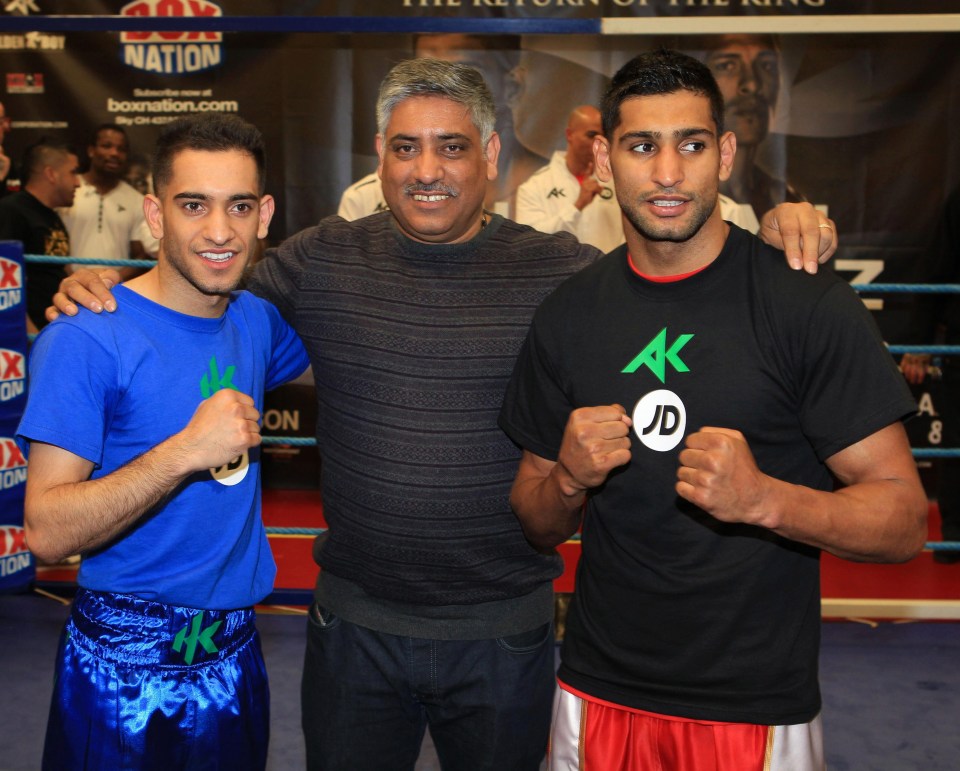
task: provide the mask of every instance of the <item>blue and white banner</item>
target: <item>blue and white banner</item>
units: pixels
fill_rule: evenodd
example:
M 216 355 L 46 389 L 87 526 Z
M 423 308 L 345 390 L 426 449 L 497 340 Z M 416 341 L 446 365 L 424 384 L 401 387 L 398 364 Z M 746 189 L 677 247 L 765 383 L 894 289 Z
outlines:
M 27 344 L 25 324 L 25 291 L 22 247 L 17 243 L 0 241 L 0 592 L 21 590 L 27 587 L 35 576 L 35 562 L 24 543 L 23 510 L 26 476 L 26 459 L 14 439 L 17 427 L 26 402 L 26 366 Z

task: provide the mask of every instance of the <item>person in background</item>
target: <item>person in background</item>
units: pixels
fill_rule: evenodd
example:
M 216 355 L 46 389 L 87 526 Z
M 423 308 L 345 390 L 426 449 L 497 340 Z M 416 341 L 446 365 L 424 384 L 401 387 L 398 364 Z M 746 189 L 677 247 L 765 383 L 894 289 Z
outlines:
M 124 177 L 125 181 L 139 193 L 145 196 L 153 192 L 152 176 L 151 172 L 149 159 L 142 155 L 134 155 L 129 157 L 126 172 Z
M 383 195 L 381 183 L 377 172 L 372 172 L 352 184 L 343 192 L 338 208 L 337 215 L 348 221 L 353 221 L 372 214 L 387 210 L 387 205 Z
M 3 144 L 5 138 L 11 127 L 11 121 L 2 102 L 0 102 L 0 197 L 11 191 L 11 185 L 14 181 L 12 171 L 12 164 L 11 160 L 4 151 Z
M 78 157 L 64 144 L 44 137 L 26 149 L 21 164 L 21 169 L 25 182 L 24 189 L 0 199 L 0 238 L 22 241 L 25 254 L 65 257 L 71 255 L 71 246 L 67 230 L 56 209 L 70 206 L 80 182 L 78 171 Z M 26 267 L 27 287 L 27 324 L 29 333 L 35 333 L 47 323 L 43 312 L 49 301 L 49 291 L 55 292 L 65 274 L 63 265 L 44 263 L 28 263 Z
M 158 245 L 145 221 L 143 205 L 144 196 L 125 181 L 129 148 L 125 129 L 115 124 L 102 124 L 95 129 L 87 149 L 89 168 L 81 177 L 81 184 L 72 205 L 59 211 L 69 231 L 73 256 L 88 258 L 127 259 L 147 259 L 156 256 Z M 129 278 L 141 271 L 130 266 L 119 269 L 122 278 Z
M 604 252 L 610 251 L 624 241 L 619 208 L 611 185 L 604 185 L 597 180 L 593 172 L 593 141 L 602 134 L 600 111 L 590 105 L 582 105 L 575 108 L 568 117 L 566 132 L 566 150 L 555 152 L 548 165 L 533 174 L 517 191 L 516 220 L 544 232 L 570 232 L 583 243 L 592 245 Z
M 770 136 L 770 127 L 780 91 L 780 54 L 775 38 L 770 35 L 744 34 L 725 34 L 701 38 L 693 44 L 714 76 L 724 98 L 728 127 L 737 138 L 738 152 L 730 177 L 721 184 L 720 192 L 745 209 L 740 213 L 738 224 L 746 222 L 751 214 L 758 220 L 764 212 L 783 202 L 800 202 L 806 199 L 787 182 L 761 166 L 759 160 L 763 144 Z M 756 228 L 744 223 L 746 229 L 756 232 Z

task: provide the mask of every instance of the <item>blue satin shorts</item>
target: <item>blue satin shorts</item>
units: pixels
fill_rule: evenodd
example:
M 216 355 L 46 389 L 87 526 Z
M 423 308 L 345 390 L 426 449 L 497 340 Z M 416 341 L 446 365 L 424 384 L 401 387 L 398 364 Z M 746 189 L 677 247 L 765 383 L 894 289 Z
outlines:
M 60 641 L 54 689 L 43 756 L 43 769 L 51 771 L 145 769 L 168 771 L 183 769 L 253 770 L 265 768 L 269 733 L 269 689 L 253 610 L 212 611 L 173 606 L 129 596 L 79 590 Z

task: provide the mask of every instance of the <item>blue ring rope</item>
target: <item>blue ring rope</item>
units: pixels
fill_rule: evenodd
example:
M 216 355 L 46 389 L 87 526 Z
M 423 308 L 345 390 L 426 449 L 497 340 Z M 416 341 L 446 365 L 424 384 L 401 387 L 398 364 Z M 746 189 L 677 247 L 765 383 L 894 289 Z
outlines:
M 327 528 L 285 527 L 265 527 L 267 535 L 317 536 L 327 532 Z M 924 548 L 933 551 L 960 551 L 960 541 L 942 541 L 938 542 L 927 542 Z M 580 542 L 579 534 L 570 538 L 568 542 Z
M 102 265 L 113 267 L 133 267 L 150 269 L 158 264 L 155 260 L 147 260 L 84 258 L 67 256 L 57 256 L 24 254 L 25 263 L 72 264 Z
M 306 447 L 316 446 L 317 442 L 315 437 L 274 436 L 266 435 L 261 438 L 263 445 L 268 446 L 279 445 L 283 446 Z M 915 458 L 947 458 L 960 457 L 960 448 L 913 448 L 912 452 Z

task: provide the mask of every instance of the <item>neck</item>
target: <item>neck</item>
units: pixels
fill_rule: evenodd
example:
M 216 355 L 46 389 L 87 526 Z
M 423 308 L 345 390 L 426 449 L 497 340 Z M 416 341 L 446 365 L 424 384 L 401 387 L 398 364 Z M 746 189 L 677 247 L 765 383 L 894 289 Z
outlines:
M 567 151 L 566 160 L 566 165 L 571 174 L 577 177 L 585 176 L 590 166 L 590 162 L 581 163 Z
M 147 272 L 124 283 L 126 287 L 146 298 L 173 311 L 186 315 L 204 318 L 219 318 L 225 311 L 229 301 L 229 295 L 207 294 L 199 292 L 196 288 L 182 280 L 165 276 L 162 263 Z
M 55 202 L 51 193 L 41 186 L 28 183 L 23 189 L 39 201 L 45 206 L 51 209 L 55 208 Z
M 729 232 L 729 227 L 721 218 L 718 206 L 700 230 L 689 239 L 681 242 L 649 240 L 636 231 L 628 221 L 624 220 L 625 236 L 629 252 L 638 271 L 646 275 L 656 277 L 667 277 L 690 273 L 703 269 L 717 258 L 722 250 Z
M 84 180 L 96 189 L 99 194 L 103 195 L 113 190 L 118 186 L 120 181 L 117 177 L 105 175 L 94 170 L 95 169 L 91 169 L 83 175 Z

